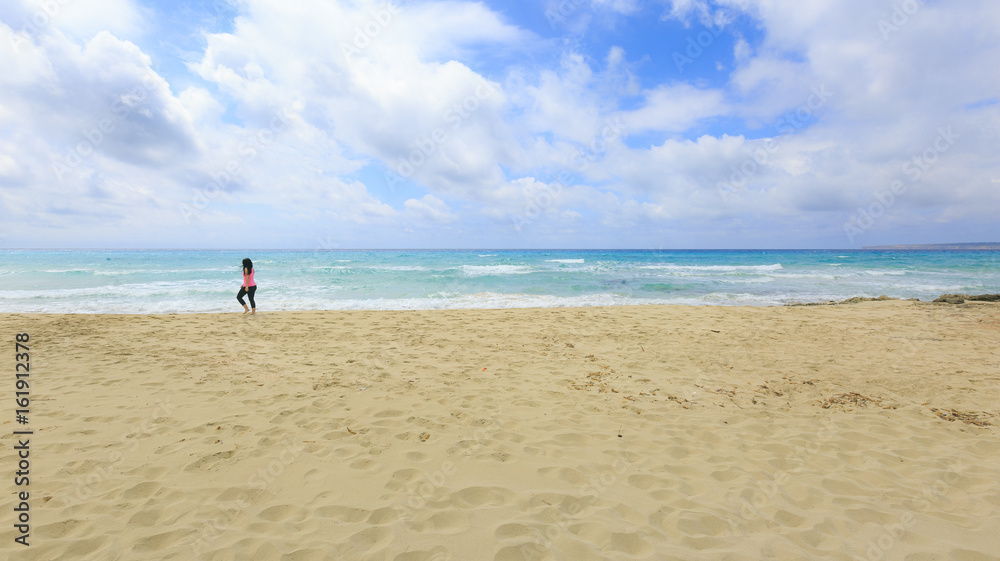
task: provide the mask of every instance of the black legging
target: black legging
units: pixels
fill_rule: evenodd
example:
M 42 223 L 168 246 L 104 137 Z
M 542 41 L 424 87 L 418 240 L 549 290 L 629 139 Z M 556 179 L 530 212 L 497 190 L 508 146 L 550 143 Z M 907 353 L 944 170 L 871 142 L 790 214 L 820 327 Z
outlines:
M 257 286 L 253 285 L 248 288 L 242 286 L 237 296 L 238 302 L 242 305 L 246 305 L 243 299 L 244 295 L 247 295 L 249 298 L 251 310 L 256 308 L 255 303 L 254 296 Z

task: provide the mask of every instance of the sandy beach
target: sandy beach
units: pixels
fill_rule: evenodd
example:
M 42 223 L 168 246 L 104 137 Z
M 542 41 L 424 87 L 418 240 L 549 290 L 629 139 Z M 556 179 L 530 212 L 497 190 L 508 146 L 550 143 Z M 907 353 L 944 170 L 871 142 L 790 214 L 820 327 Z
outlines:
M 888 301 L 810 307 L 639 307 L 377 312 L 300 312 L 152 315 L 0 315 L 0 331 L 7 342 L 5 407 L 0 424 L 5 492 L 0 499 L 0 558 L 16 560 L 385 560 L 396 561 L 877 559 L 915 561 L 1000 559 L 1000 304 Z M 25 426 L 15 422 L 15 337 L 30 334 L 30 413 Z M 16 447 L 30 428 L 30 485 L 15 487 Z M 15 541 L 20 491 L 30 491 L 28 548 Z

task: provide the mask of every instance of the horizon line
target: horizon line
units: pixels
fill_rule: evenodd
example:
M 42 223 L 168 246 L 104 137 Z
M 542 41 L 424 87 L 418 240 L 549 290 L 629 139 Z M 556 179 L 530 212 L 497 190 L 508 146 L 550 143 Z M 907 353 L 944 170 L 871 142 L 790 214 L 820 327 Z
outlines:
M 957 242 L 934 244 L 892 244 L 851 248 L 709 248 L 554 248 L 397 248 L 227 248 L 204 248 L 106 247 L 22 247 L 0 248 L 0 251 L 183 251 L 300 251 L 325 252 L 348 251 L 540 251 L 709 251 L 899 251 L 928 250 L 949 251 L 952 247 L 967 246 L 997 246 L 992 248 L 970 249 L 974 251 L 1000 251 L 1000 242 Z

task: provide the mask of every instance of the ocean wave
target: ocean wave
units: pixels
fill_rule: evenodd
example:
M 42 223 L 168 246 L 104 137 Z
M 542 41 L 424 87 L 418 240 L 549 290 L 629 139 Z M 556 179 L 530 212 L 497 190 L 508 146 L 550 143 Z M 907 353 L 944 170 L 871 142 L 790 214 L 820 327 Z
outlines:
M 83 297 L 106 298 L 113 298 L 125 301 L 128 306 L 133 306 L 145 299 L 157 296 L 185 296 L 202 297 L 206 295 L 232 292 L 234 285 L 238 290 L 239 284 L 238 278 L 236 282 L 229 280 L 163 281 L 144 283 L 115 284 L 92 287 L 46 289 L 8 290 L 0 291 L 0 300 L 15 302 L 21 300 L 62 300 L 72 303 Z M 74 310 L 63 310 L 69 312 Z
M 914 285 L 908 285 L 907 288 L 913 291 L 922 292 L 936 297 L 942 294 L 951 293 L 973 293 L 982 292 L 988 290 L 982 285 L 973 286 L 965 285 L 938 285 L 916 284 Z
M 581 264 L 585 263 L 585 259 L 550 259 L 545 261 L 547 262 L 567 264 Z
M 206 273 L 232 273 L 234 270 L 236 275 L 240 274 L 240 267 L 217 267 L 213 268 L 200 268 L 178 269 L 143 269 L 121 270 L 112 270 L 108 271 L 96 270 L 92 271 L 93 275 L 98 276 L 119 276 L 143 274 L 183 274 Z
M 533 272 L 532 268 L 528 266 L 518 265 L 464 265 L 459 268 L 465 276 L 495 276 L 504 275 L 527 274 Z
M 831 274 L 827 273 L 784 273 L 769 275 L 766 278 L 775 279 L 810 279 L 833 280 L 841 279 L 845 277 L 846 273 Z
M 400 271 L 404 272 L 423 271 L 427 271 L 432 270 L 426 267 L 411 265 L 363 265 L 359 264 L 354 266 L 346 265 L 323 265 L 307 267 L 308 270 L 325 271 Z
M 636 268 L 644 269 L 674 271 L 683 272 L 688 271 L 711 272 L 764 272 L 781 270 L 785 267 L 779 264 L 765 265 L 744 266 L 738 265 L 679 265 L 673 264 L 651 265 L 642 265 Z
M 905 276 L 907 273 L 907 271 L 890 270 L 865 270 L 858 273 L 870 276 Z
M 376 266 L 362 267 L 374 270 L 401 271 L 409 272 L 416 271 L 427 271 L 431 269 L 423 266 L 409 265 L 400 265 L 396 266 L 390 265 L 384 266 Z

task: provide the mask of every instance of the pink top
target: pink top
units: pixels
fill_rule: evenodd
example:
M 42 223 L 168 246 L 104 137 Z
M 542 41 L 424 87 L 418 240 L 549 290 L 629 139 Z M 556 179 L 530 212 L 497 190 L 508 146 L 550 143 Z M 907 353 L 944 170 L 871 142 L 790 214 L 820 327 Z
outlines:
M 247 287 L 252 286 L 256 286 L 254 279 L 254 271 L 252 268 L 248 276 L 245 274 L 244 286 Z

